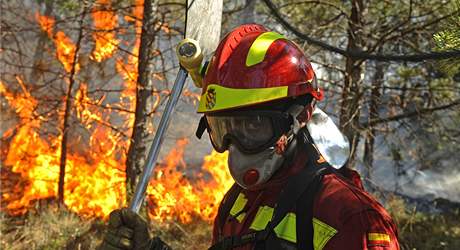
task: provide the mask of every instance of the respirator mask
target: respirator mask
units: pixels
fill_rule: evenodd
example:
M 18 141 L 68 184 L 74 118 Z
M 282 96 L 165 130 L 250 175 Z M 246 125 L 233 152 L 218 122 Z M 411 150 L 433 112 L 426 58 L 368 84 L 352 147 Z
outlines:
M 293 153 L 296 146 L 296 133 L 300 127 L 299 123 L 295 117 L 305 108 L 299 105 L 295 105 L 285 112 L 277 111 L 238 111 L 210 114 L 205 115 L 201 120 L 196 134 L 200 138 L 205 129 L 209 133 L 211 142 L 215 150 L 221 153 L 229 149 L 229 154 L 228 163 L 230 172 L 237 184 L 246 189 L 256 189 L 268 181 L 273 175 Z

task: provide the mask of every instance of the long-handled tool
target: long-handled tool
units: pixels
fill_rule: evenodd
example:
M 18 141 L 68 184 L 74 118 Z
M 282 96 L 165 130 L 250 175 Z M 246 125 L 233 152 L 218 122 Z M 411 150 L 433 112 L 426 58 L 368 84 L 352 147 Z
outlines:
M 203 58 L 203 55 L 198 42 L 192 39 L 183 39 L 178 45 L 176 49 L 176 53 L 179 59 L 181 65 L 170 94 L 169 99 L 166 105 L 159 124 L 153 141 L 150 148 L 145 166 L 140 179 L 136 187 L 134 195 L 129 205 L 129 209 L 137 213 L 139 211 L 145 196 L 145 192 L 155 167 L 157 158 L 162 144 L 165 132 L 168 128 L 172 112 L 173 112 L 181 94 L 188 72 L 191 75 L 196 85 L 201 80 L 200 73 L 200 69 Z

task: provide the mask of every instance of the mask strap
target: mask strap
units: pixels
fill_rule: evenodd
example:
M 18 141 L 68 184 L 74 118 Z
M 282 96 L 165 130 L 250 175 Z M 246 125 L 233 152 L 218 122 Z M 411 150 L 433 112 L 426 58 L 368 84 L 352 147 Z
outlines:
M 287 113 L 291 115 L 293 118 L 293 123 L 291 131 L 293 135 L 296 135 L 301 127 L 301 125 L 298 119 L 297 118 L 305 109 L 305 107 L 300 105 L 292 105 L 287 111 Z
M 202 116 L 199 122 L 199 124 L 198 126 L 195 134 L 198 139 L 202 139 L 201 138 L 203 134 L 206 130 L 208 127 L 208 126 L 205 116 Z

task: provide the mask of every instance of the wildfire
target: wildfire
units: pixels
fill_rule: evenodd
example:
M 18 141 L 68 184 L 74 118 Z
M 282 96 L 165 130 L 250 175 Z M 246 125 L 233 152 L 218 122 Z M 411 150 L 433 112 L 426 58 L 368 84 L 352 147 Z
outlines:
M 72 41 L 64 32 L 60 31 L 58 31 L 55 36 L 54 41 L 56 48 L 57 57 L 59 61 L 63 64 L 64 68 L 68 73 L 71 72 L 74 65 L 75 63 L 75 72 L 79 71 L 80 67 L 78 63 L 74 61 L 76 59 L 75 50 L 76 52 L 76 47 L 74 43 Z
M 110 0 L 99 0 L 98 3 L 100 5 L 100 9 L 94 10 L 92 13 L 94 24 L 96 31 L 92 33 L 93 38 L 95 41 L 95 46 L 93 51 L 91 55 L 91 59 L 100 62 L 109 57 L 116 51 L 118 43 L 119 43 L 117 39 L 115 39 L 116 34 L 115 29 L 117 26 L 117 17 L 111 8 Z
M 48 35 L 48 37 L 53 37 L 53 31 L 55 23 L 55 20 L 52 18 L 45 16 L 43 16 L 38 13 L 36 13 L 36 18 L 39 23 L 42 30 L 45 31 Z
M 188 141 L 184 139 L 178 141 L 176 146 L 165 159 L 164 164 L 159 165 L 155 177 L 151 182 L 147 191 L 151 217 L 156 220 L 177 219 L 185 223 L 190 222 L 195 216 L 207 221 L 211 221 L 217 213 L 217 205 L 233 182 L 226 168 L 227 154 L 218 154 L 214 152 L 204 158 L 203 171 L 188 175 L 184 173 L 190 172 L 183 158 L 185 147 Z M 8 203 L 7 210 L 13 214 L 20 214 L 26 212 L 36 200 L 56 197 L 59 171 L 60 137 L 43 139 L 39 134 L 40 120 L 31 123 L 25 120 L 33 116 L 33 111 L 37 102 L 24 88 L 25 93 L 15 94 L 8 92 L 4 85 L 0 83 L 0 92 L 15 110 L 22 121 L 12 139 L 4 162 L 4 166 L 10 166 L 13 172 L 20 174 L 22 179 L 26 180 L 27 186 L 3 192 L 3 199 Z M 92 216 L 105 217 L 114 209 L 124 206 L 125 188 L 124 157 L 116 158 L 120 140 L 105 127 L 101 126 L 94 126 L 88 145 L 90 150 L 68 154 L 68 158 L 65 185 L 65 204 L 72 210 L 84 216 Z M 76 99 L 82 104 L 78 106 L 77 115 L 88 128 L 93 127 L 84 121 L 100 119 L 97 114 L 83 104 L 87 99 L 85 86 L 79 92 Z
M 230 175 L 227 171 L 227 153 L 221 154 L 214 152 L 204 158 L 204 163 L 202 167 L 211 176 L 208 176 L 202 171 L 190 178 L 187 174 L 187 166 L 183 159 L 184 149 L 188 141 L 185 138 L 177 142 L 176 149 L 173 149 L 166 158 L 165 164 L 159 166 L 155 177 L 151 182 L 147 190 L 149 198 L 150 210 L 151 217 L 158 220 L 178 218 L 185 223 L 192 221 L 194 216 L 198 216 L 207 221 L 211 221 L 216 216 L 217 210 L 217 206 L 227 190 L 233 183 Z
M 24 87 L 23 93 L 17 94 L 9 93 L 2 83 L 0 92 L 15 110 L 20 120 L 19 124 L 14 133 L 5 133 L 4 137 L 13 134 L 3 165 L 11 167 L 12 172 L 20 174 L 21 178 L 26 181 L 26 185 L 22 187 L 17 186 L 9 190 L 2 190 L 2 199 L 8 203 L 7 210 L 13 214 L 20 214 L 26 212 L 35 201 L 56 196 L 59 173 L 60 145 L 61 136 L 44 138 L 39 133 L 41 123 L 39 119 L 33 119 L 37 101 Z M 108 154 L 113 151 L 114 145 L 107 131 L 98 127 L 92 134 L 92 140 L 96 139 L 103 140 L 102 144 L 112 144 L 108 147 L 93 147 L 83 154 L 77 153 L 69 153 L 67 163 L 65 185 L 65 204 L 72 210 L 84 216 L 97 216 L 104 217 L 112 210 L 123 205 L 125 192 L 123 188 L 125 177 L 124 171 L 119 164 L 120 160 Z M 17 82 L 21 84 L 22 80 Z
M 85 217 L 106 217 L 112 210 L 126 205 L 125 174 L 126 153 L 129 143 L 130 130 L 118 131 L 111 122 L 115 113 L 110 109 L 115 107 L 132 110 L 135 105 L 137 70 L 142 14 L 142 0 L 136 0 L 136 5 L 133 9 L 132 17 L 124 18 L 134 23 L 137 34 L 131 54 L 127 57 L 116 57 L 116 68 L 124 84 L 124 89 L 119 96 L 119 102 L 115 104 L 104 104 L 108 109 L 100 109 L 106 97 L 101 95 L 95 100 L 88 95 L 88 84 L 81 82 L 73 98 L 74 114 L 82 128 L 68 146 L 64 190 L 64 203 L 71 210 Z M 17 125 L 3 133 L 2 140 L 8 142 L 6 150 L 2 151 L 2 168 L 6 168 L 20 179 L 5 179 L 2 172 L 2 199 L 3 209 L 14 215 L 26 213 L 38 200 L 52 199 L 57 196 L 62 135 L 42 132 L 48 118 L 38 114 L 40 100 L 31 94 L 22 78 L 16 77 L 20 92 L 0 81 L 0 94 L 17 116 Z M 214 152 L 205 157 L 200 171 L 187 165 L 184 159 L 184 153 L 188 140 L 177 140 L 177 145 L 157 167 L 157 171 L 147 190 L 147 202 L 149 206 L 149 214 L 154 220 L 178 219 L 185 223 L 190 222 L 197 217 L 210 222 L 217 213 L 218 205 L 225 192 L 233 183 L 226 166 L 227 155 Z M 116 38 L 117 17 L 111 9 L 110 0 L 98 0 L 99 9 L 92 10 L 95 30 L 92 35 L 95 45 L 90 57 L 98 63 L 114 55 L 119 42 Z M 64 32 L 56 30 L 55 19 L 37 14 L 36 18 L 41 28 L 55 44 L 56 58 L 63 66 L 65 72 L 71 73 L 73 66 L 76 73 L 81 69 L 75 58 L 76 46 Z M 134 119 L 133 113 L 116 113 L 124 127 L 131 127 Z M 160 93 L 154 92 L 153 108 L 159 105 Z M 192 92 L 183 91 L 190 96 L 194 96 Z M 62 124 L 60 119 L 56 124 Z M 62 114 L 57 118 L 62 119 Z
M 76 58 L 75 54 L 76 50 L 76 47 L 72 40 L 63 32 L 59 31 L 55 34 L 53 33 L 55 21 L 52 17 L 43 16 L 36 12 L 36 18 L 40 25 L 41 29 L 47 33 L 50 39 L 52 39 L 56 47 L 56 55 L 59 61 L 63 66 L 66 72 L 70 73 L 75 63 L 75 72 L 78 72 L 80 68 L 80 65 L 74 61 Z

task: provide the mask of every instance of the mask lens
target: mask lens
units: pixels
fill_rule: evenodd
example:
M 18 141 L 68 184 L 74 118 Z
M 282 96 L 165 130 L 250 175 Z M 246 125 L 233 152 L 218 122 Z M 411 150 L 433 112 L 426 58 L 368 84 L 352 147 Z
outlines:
M 238 117 L 234 119 L 238 125 L 232 127 L 232 131 L 234 135 L 238 138 L 239 143 L 241 143 L 245 148 L 250 149 L 255 149 L 263 146 L 272 139 L 274 135 L 273 126 L 270 118 L 262 116 L 255 116 L 253 117 L 248 117 L 240 118 Z
M 224 136 L 228 133 L 229 129 L 228 130 L 229 127 L 226 120 L 225 119 L 221 119 L 214 117 L 206 117 L 209 126 L 209 130 L 208 130 L 212 144 L 218 152 L 222 152 L 226 150 L 227 145 L 224 145 Z
M 274 130 L 272 120 L 270 117 L 257 115 L 253 116 L 206 116 L 208 122 L 210 131 L 209 132 L 210 136 L 216 150 L 223 151 L 227 149 L 227 139 L 230 139 L 245 151 L 253 151 L 264 146 L 274 138 Z

